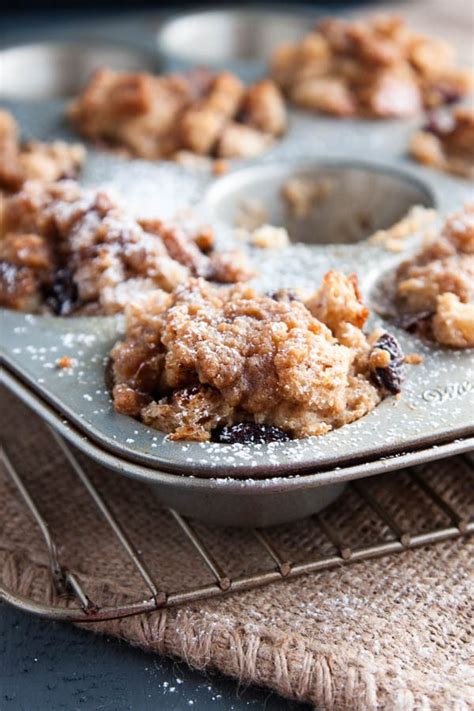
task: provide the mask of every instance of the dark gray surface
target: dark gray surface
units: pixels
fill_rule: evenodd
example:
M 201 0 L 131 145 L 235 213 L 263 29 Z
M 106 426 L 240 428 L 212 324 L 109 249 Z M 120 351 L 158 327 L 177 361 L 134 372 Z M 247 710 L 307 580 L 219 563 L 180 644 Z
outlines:
M 181 711 L 187 710 L 244 711 L 263 709 L 267 711 L 309 711 L 309 706 L 287 701 L 263 689 L 239 686 L 235 681 L 216 675 L 204 674 L 191 670 L 184 664 L 144 652 L 114 638 L 97 636 L 88 631 L 27 616 L 5 605 L 0 605 L 0 711 L 58 711 L 62 709 L 88 711 L 99 709 L 114 711 Z

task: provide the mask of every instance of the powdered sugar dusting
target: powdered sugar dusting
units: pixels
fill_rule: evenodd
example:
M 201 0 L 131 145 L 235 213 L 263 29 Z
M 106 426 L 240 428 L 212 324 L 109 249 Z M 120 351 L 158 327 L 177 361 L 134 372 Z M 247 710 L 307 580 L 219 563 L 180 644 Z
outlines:
M 109 349 L 124 330 L 121 318 L 59 319 L 1 312 L 2 347 L 9 361 L 23 371 L 29 381 L 36 383 L 70 420 L 78 424 L 120 454 L 131 454 L 146 464 L 196 474 L 215 472 L 216 479 L 229 474 L 249 478 L 240 485 L 252 487 L 264 474 L 288 476 L 292 468 L 297 470 L 339 465 L 351 458 L 405 448 L 425 439 L 455 438 L 472 426 L 474 368 L 470 354 L 436 348 L 405 332 L 391 327 L 406 353 L 417 352 L 425 356 L 421 366 L 407 368 L 401 400 L 387 399 L 365 418 L 323 437 L 261 446 L 175 443 L 128 418 L 113 413 L 103 373 Z M 289 132 L 281 142 L 258 160 L 264 165 L 296 158 L 323 157 L 359 160 L 374 156 L 391 168 L 405 169 L 414 177 L 428 183 L 435 194 L 442 212 L 456 208 L 469 196 L 470 188 L 458 180 L 411 165 L 402 157 L 413 125 L 409 122 L 335 121 L 292 112 Z M 85 185 L 115 190 L 134 214 L 168 218 L 191 207 L 199 215 L 200 203 L 213 178 L 203 171 L 195 172 L 171 164 L 128 161 L 92 150 L 88 155 L 83 180 Z M 261 274 L 254 283 L 266 291 L 287 287 L 313 288 L 328 268 L 358 272 L 363 295 L 369 294 L 378 276 L 401 258 L 373 245 L 310 246 L 297 243 L 278 253 L 253 249 L 252 258 Z M 25 104 L 12 107 L 27 136 L 73 138 L 66 128 L 58 129 L 58 116 L 63 110 L 62 103 L 53 102 L 32 107 Z M 218 244 L 231 244 L 233 239 L 231 226 L 219 225 Z M 73 356 L 78 364 L 72 369 L 57 369 L 54 363 L 63 355 Z M 373 315 L 369 327 L 384 326 L 383 318 Z M 233 163 L 233 171 L 247 162 Z

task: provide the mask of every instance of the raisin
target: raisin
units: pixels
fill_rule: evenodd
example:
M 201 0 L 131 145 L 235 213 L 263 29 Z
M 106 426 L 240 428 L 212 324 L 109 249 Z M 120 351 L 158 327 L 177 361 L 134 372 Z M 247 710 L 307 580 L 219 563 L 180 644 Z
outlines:
M 462 93 L 454 87 L 445 87 L 439 89 L 439 93 L 442 99 L 444 104 L 451 105 L 458 103 L 463 97 Z
M 392 394 L 397 394 L 401 391 L 402 375 L 402 367 L 404 359 L 404 355 L 398 342 L 394 336 L 388 333 L 384 333 L 374 345 L 374 349 L 382 349 L 389 353 L 390 357 L 390 362 L 385 368 L 375 368 L 373 372 L 373 378 L 378 387 L 386 390 Z
M 276 441 L 281 442 L 288 441 L 290 438 L 288 434 L 282 430 L 273 426 L 262 424 L 258 424 L 251 422 L 243 422 L 238 424 L 230 426 L 225 426 L 214 431 L 213 436 L 213 441 L 228 444 L 260 444 L 274 442 Z
M 72 273 L 67 267 L 61 267 L 55 273 L 52 282 L 43 286 L 43 296 L 48 307 L 52 310 L 54 314 L 63 316 L 71 314 L 78 305 L 79 301 L 79 297 L 77 285 L 74 281 Z
M 397 325 L 398 325 L 409 333 L 414 333 L 420 335 L 424 335 L 429 327 L 432 318 L 435 313 L 427 310 L 410 314 L 406 314 L 397 319 Z

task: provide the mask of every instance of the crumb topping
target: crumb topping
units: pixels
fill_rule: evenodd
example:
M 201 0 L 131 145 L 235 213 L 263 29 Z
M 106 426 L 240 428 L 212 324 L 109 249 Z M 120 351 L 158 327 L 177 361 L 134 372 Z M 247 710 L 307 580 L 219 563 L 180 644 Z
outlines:
M 369 312 L 361 302 L 355 277 L 332 271 L 328 273 L 319 289 L 307 297 L 293 292 L 263 295 L 246 286 L 215 287 L 201 279 L 192 279 L 169 294 L 156 290 L 127 308 L 127 335 L 112 350 L 115 407 L 118 412 L 139 418 L 147 425 L 169 433 L 171 439 L 210 440 L 215 429 L 249 422 L 278 428 L 292 437 L 320 435 L 362 417 L 371 410 L 389 393 L 396 392 L 393 383 L 401 377 L 402 353 L 385 355 L 387 347 L 377 332 L 370 339 L 362 330 Z M 384 350 L 383 361 L 376 354 Z
M 286 229 L 282 227 L 277 227 L 272 225 L 264 224 L 253 231 L 248 235 L 249 240 L 252 245 L 261 249 L 271 249 L 280 250 L 286 248 L 290 243 L 289 235 Z
M 394 253 L 403 251 L 407 245 L 407 239 L 423 229 L 425 235 L 429 234 L 427 231 L 437 218 L 438 214 L 436 210 L 418 205 L 414 205 L 403 218 L 387 229 L 379 230 L 368 238 L 370 243 L 382 246 L 388 251 Z
M 470 202 L 460 211 L 448 217 L 438 236 L 422 248 L 413 258 L 402 263 L 395 274 L 395 302 L 402 324 L 408 329 L 433 338 L 441 344 L 457 348 L 474 347 L 474 202 Z
M 416 365 L 420 364 L 424 361 L 424 357 L 420 354 L 416 353 L 410 353 L 405 356 L 404 362 L 410 365 Z
M 76 361 L 72 358 L 69 356 L 63 356 L 56 361 L 56 366 L 61 369 L 68 369 L 72 368 L 76 365 Z
M 426 165 L 467 179 L 474 180 L 474 108 L 458 107 L 449 112 L 438 112 L 432 114 L 424 128 L 413 135 L 410 144 L 410 153 L 418 161 Z
M 133 220 L 107 193 L 82 189 L 71 180 L 48 185 L 30 181 L 18 192 L 5 201 L 2 227 L 4 234 L 0 242 L 0 304 L 11 308 L 30 311 L 40 311 L 45 308 L 63 316 L 74 312 L 107 314 L 122 311 L 131 298 L 157 288 L 170 291 L 193 275 L 219 282 L 230 283 L 253 276 L 244 256 L 240 252 L 221 253 L 213 251 L 214 235 L 209 228 L 190 231 L 178 224 L 167 224 L 157 220 Z
M 271 63 L 272 75 L 293 103 L 310 110 L 342 116 L 367 115 L 376 117 L 405 116 L 418 113 L 423 107 L 429 108 L 458 101 L 468 93 L 472 85 L 472 73 L 456 66 L 453 47 L 442 40 L 411 30 L 400 17 L 377 15 L 367 20 L 347 21 L 335 18 L 324 19 L 317 24 L 313 31 L 296 44 L 283 44 L 274 52 Z
M 272 80 L 265 79 L 246 87 L 237 76 L 229 72 L 214 74 L 204 69 L 196 70 L 187 75 L 153 75 L 145 73 L 127 73 L 103 69 L 95 72 L 82 92 L 69 106 L 69 117 L 81 134 L 92 141 L 122 150 L 128 155 L 152 160 L 161 159 L 174 159 L 189 165 L 193 156 L 205 156 L 218 159 L 216 171 L 226 170 L 223 159 L 252 157 L 269 148 L 276 139 L 284 133 L 287 121 L 285 104 L 279 89 Z
M 85 148 L 80 144 L 69 144 L 62 141 L 56 141 L 49 143 L 34 141 L 26 143 L 20 143 L 18 126 L 14 118 L 8 111 L 0 110 L 0 189 L 9 192 L 18 191 L 27 180 L 38 180 L 46 182 L 53 182 L 63 178 L 73 178 L 77 175 L 85 159 Z

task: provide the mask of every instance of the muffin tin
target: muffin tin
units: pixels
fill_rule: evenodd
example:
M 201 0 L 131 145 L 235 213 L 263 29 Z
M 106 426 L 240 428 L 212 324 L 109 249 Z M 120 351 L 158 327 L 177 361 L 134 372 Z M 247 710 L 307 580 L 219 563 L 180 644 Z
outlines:
M 1 98 L 32 100 L 47 100 L 60 97 L 72 97 L 81 90 L 93 71 L 104 66 L 125 71 L 156 70 L 156 58 L 151 52 L 139 51 L 134 48 L 128 48 L 121 44 L 96 40 L 85 42 L 68 42 L 62 41 L 26 44 L 5 49 L 1 52 L 2 80 L 0 91 Z
M 400 340 L 405 353 L 419 352 L 425 360 L 417 367 L 407 367 L 402 397 L 385 399 L 371 414 L 323 437 L 264 445 L 229 445 L 169 441 L 164 435 L 113 411 L 104 375 L 109 348 L 123 332 L 123 317 L 65 318 L 31 315 L 1 310 L 0 327 L 5 382 L 77 446 L 110 468 L 153 484 L 162 501 L 182 512 L 214 522 L 241 525 L 266 525 L 299 518 L 321 508 L 340 493 L 344 481 L 472 449 L 474 441 L 474 371 L 472 351 L 451 351 L 425 342 L 372 315 L 368 328 L 384 325 Z M 303 225 L 286 224 L 297 241 L 284 251 L 252 250 L 251 257 L 260 272 L 254 285 L 264 290 L 295 286 L 315 287 L 329 267 L 357 273 L 364 296 L 371 309 L 377 306 L 376 290 L 382 276 L 417 246 L 417 236 L 409 240 L 409 249 L 398 255 L 363 240 L 367 232 L 392 225 L 413 203 L 437 207 L 443 214 L 460 206 L 473 192 L 467 182 L 411 164 L 404 155 L 415 121 L 338 120 L 290 110 L 289 130 L 282 140 L 258 160 L 233 162 L 230 172 L 217 180 L 206 170 L 191 170 L 166 162 L 129 161 L 90 148 L 81 182 L 119 192 L 128 208 L 136 215 L 170 217 L 176 212 L 192 213 L 195 220 L 211 220 L 218 231 L 218 247 L 234 246 L 233 222 L 242 197 L 260 198 L 267 208 L 270 222 L 286 222 L 278 195 L 283 181 L 292 174 L 330 176 L 336 187 L 324 209 Z M 39 102 L 23 98 L 1 102 L 18 118 L 25 137 L 77 139 L 64 120 L 64 100 L 55 98 Z M 67 354 L 78 362 L 71 370 L 57 368 L 56 361 Z M 334 234 L 344 234 L 344 243 L 334 243 Z
M 283 42 L 297 41 L 314 22 L 314 12 L 309 8 L 300 8 L 291 12 L 258 8 L 236 8 L 206 9 L 170 18 L 162 24 L 157 35 L 156 42 L 158 53 L 165 70 L 170 71 L 186 71 L 198 65 L 205 66 L 219 71 L 229 67 L 243 79 L 250 82 L 263 76 L 273 48 Z

